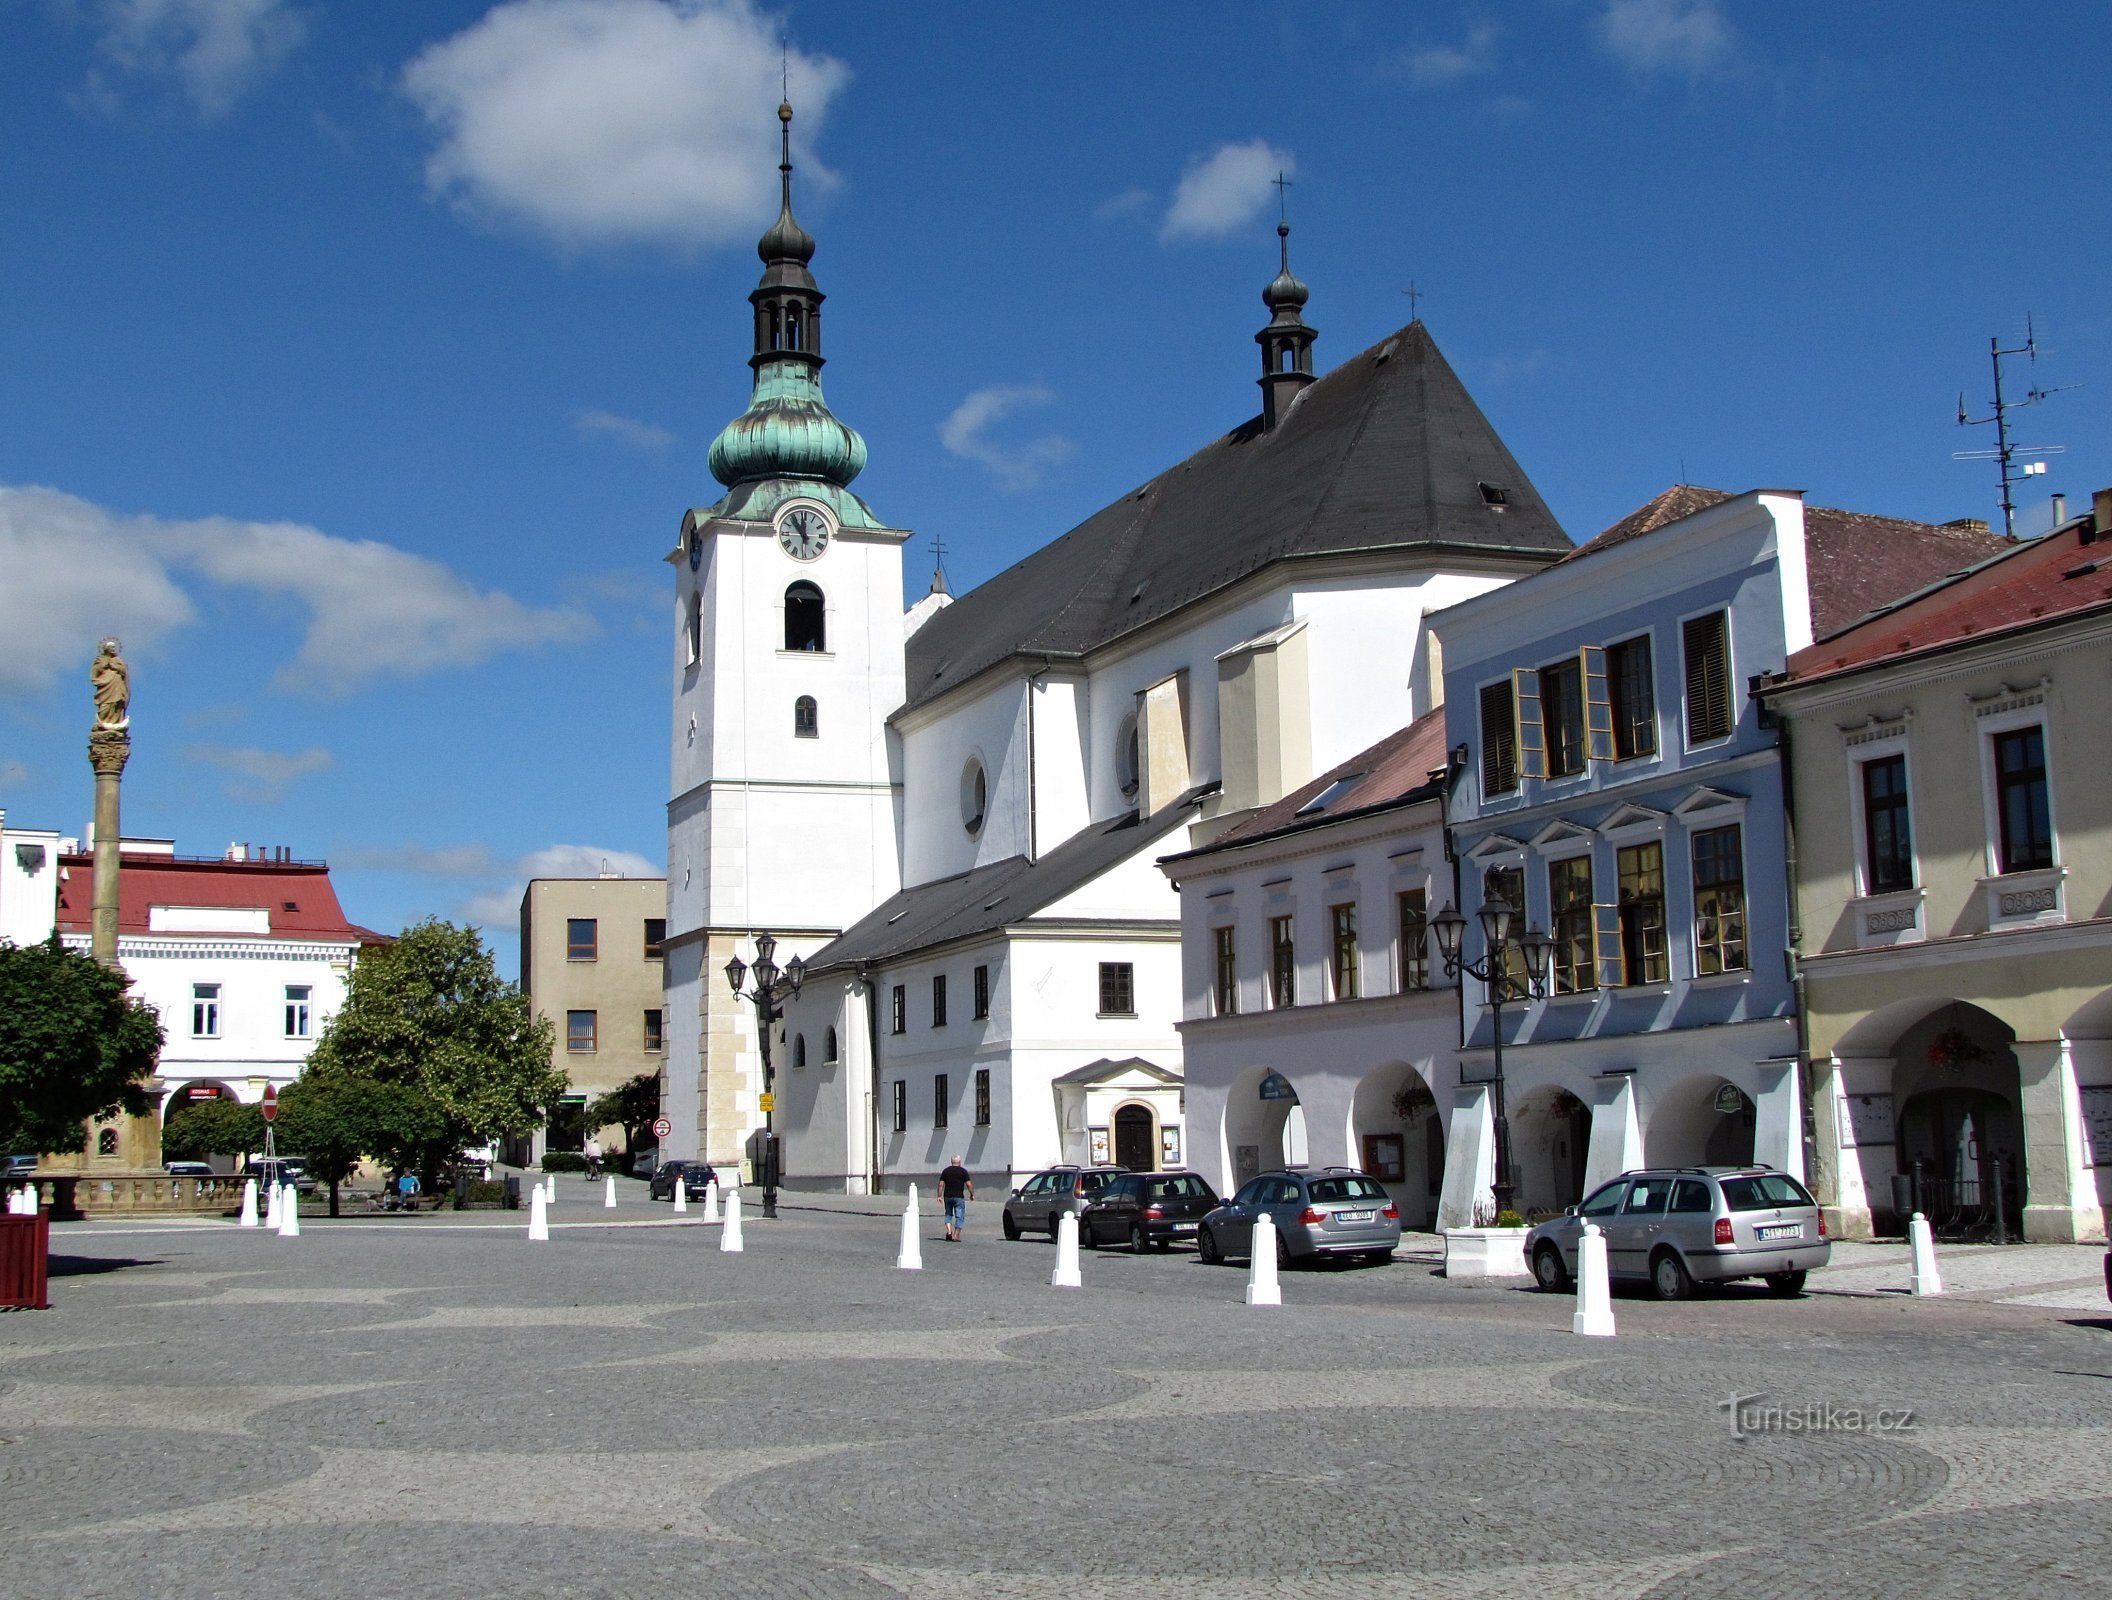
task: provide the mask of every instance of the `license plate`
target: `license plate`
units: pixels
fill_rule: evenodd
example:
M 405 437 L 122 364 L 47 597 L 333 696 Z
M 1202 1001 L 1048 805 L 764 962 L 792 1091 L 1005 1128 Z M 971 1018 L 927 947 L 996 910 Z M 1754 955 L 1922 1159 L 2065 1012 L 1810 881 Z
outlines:
M 1339 1211 L 1333 1214 L 1335 1221 L 1346 1223 L 1371 1222 L 1376 1215 L 1373 1209 Z
M 1173 1232 L 1192 1232 L 1196 1231 L 1198 1224 L 1194 1222 L 1176 1222 L 1173 1226 Z
M 1755 1229 L 1756 1238 L 1766 1240 L 1801 1237 L 1802 1228 L 1800 1224 L 1781 1224 L 1783 1225 L 1761 1226 Z

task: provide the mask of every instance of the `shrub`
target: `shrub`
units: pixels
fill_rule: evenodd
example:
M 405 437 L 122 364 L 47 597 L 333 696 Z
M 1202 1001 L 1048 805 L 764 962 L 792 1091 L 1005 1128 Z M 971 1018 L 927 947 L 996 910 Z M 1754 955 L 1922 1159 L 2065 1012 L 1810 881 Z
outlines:
M 1494 1226 L 1501 1228 L 1523 1228 L 1527 1225 L 1524 1218 L 1514 1210 L 1506 1209 L 1498 1214 Z
M 503 1208 L 506 1202 L 506 1186 L 503 1180 L 470 1182 L 462 1192 L 462 1206 L 470 1208 Z
M 570 1172 L 584 1172 L 586 1164 L 584 1154 L 576 1151 L 553 1151 L 545 1154 L 541 1162 L 541 1170 L 549 1173 Z

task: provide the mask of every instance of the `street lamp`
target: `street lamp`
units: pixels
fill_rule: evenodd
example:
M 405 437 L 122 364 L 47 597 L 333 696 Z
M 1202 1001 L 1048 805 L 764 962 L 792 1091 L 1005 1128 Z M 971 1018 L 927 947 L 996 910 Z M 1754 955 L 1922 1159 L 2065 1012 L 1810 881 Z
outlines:
M 754 941 L 756 959 L 752 968 L 735 953 L 724 970 L 734 997 L 751 1001 L 756 1009 L 763 1069 L 765 1104 L 765 1137 L 761 1162 L 764 1191 L 762 1216 L 775 1219 L 779 1163 L 774 1129 L 774 1071 L 772 1057 L 772 1032 L 783 1014 L 783 999 L 797 996 L 805 976 L 805 961 L 796 954 L 782 971 L 773 960 L 778 942 L 767 931 L 759 933 Z M 753 988 L 743 994 L 743 983 L 752 976 Z
M 1542 999 L 1554 940 L 1530 926 L 1519 940 L 1511 939 L 1516 910 L 1499 896 L 1491 896 L 1476 913 L 1484 936 L 1485 954 L 1478 962 L 1464 959 L 1461 951 L 1467 919 L 1449 901 L 1431 921 L 1447 977 L 1457 977 L 1462 971 L 1486 985 L 1493 1026 L 1493 1096 L 1495 1156 L 1494 1198 L 1499 1215 L 1512 1210 L 1516 1187 L 1511 1155 L 1504 1081 L 1502 1017 L 1510 947 L 1514 942 L 1522 953 L 1526 982 L 1524 1000 Z

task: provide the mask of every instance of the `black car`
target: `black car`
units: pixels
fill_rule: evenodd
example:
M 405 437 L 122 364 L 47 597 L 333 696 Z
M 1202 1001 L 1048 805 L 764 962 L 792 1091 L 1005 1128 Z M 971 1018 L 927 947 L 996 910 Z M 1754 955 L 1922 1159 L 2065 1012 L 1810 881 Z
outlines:
M 1109 1183 L 1079 1212 L 1080 1244 L 1087 1249 L 1121 1241 L 1140 1254 L 1147 1247 L 1163 1251 L 1176 1242 L 1194 1242 L 1200 1218 L 1219 1204 L 1219 1197 L 1203 1177 L 1189 1172 L 1130 1173 Z
M 653 1200 L 672 1200 L 676 1181 L 682 1181 L 688 1197 L 694 1199 L 703 1199 L 709 1186 L 716 1178 L 715 1170 L 707 1161 L 674 1159 L 662 1163 L 653 1173 L 649 1183 L 649 1198 Z

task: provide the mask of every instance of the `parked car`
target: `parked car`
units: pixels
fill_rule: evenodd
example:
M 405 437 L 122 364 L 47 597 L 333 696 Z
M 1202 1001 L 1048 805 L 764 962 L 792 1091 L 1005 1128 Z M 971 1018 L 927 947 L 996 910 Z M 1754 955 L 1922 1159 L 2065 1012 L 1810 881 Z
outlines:
M 32 1176 L 38 1163 L 38 1157 L 34 1154 L 17 1154 L 6 1157 L 4 1173 L 0 1173 L 0 1180 L 9 1183 L 22 1183 Z
M 1565 1293 L 1573 1282 L 1584 1225 L 1595 1222 L 1605 1235 L 1610 1278 L 1647 1282 L 1660 1300 L 1687 1299 L 1695 1285 L 1759 1277 L 1775 1295 L 1800 1294 L 1809 1272 L 1827 1265 L 1831 1251 L 1819 1207 L 1805 1188 L 1790 1175 L 1765 1167 L 1696 1167 L 1631 1171 L 1601 1186 L 1563 1216 L 1541 1223 L 1528 1232 L 1524 1249 L 1540 1288 Z
M 1006 1239 L 1017 1240 L 1024 1231 L 1045 1232 L 1054 1237 L 1061 1214 L 1078 1212 L 1108 1184 L 1128 1173 L 1128 1169 L 1109 1165 L 1064 1165 L 1045 1170 L 1009 1192 L 1000 1221 Z
M 298 1194 L 308 1195 L 317 1192 L 317 1181 L 307 1170 L 304 1157 L 269 1157 L 255 1156 L 246 1161 L 244 1175 L 256 1179 L 261 1189 L 266 1190 L 285 1182 L 293 1182 Z
M 1399 1210 L 1379 1183 L 1361 1170 L 1345 1166 L 1314 1169 L 1285 1169 L 1258 1175 L 1200 1221 L 1196 1246 L 1203 1261 L 1214 1264 L 1250 1255 L 1256 1220 L 1266 1212 L 1273 1224 L 1280 1264 L 1329 1256 L 1357 1256 L 1377 1264 L 1389 1259 L 1401 1240 Z
M 1080 1243 L 1090 1249 L 1109 1242 L 1125 1242 L 1138 1254 L 1148 1247 L 1163 1251 L 1176 1242 L 1193 1242 L 1201 1217 L 1219 1205 L 1219 1197 L 1203 1177 L 1185 1172 L 1125 1173 L 1104 1186 L 1079 1211 Z
M 164 1169 L 169 1175 L 179 1177 L 210 1178 L 216 1176 L 209 1163 L 201 1161 L 187 1161 L 179 1160 L 166 1162 Z
M 689 1198 L 701 1199 L 716 1176 L 715 1169 L 707 1162 L 699 1160 L 673 1159 L 662 1163 L 652 1174 L 649 1185 L 649 1198 L 653 1200 L 673 1200 L 675 1184 L 680 1180 Z

